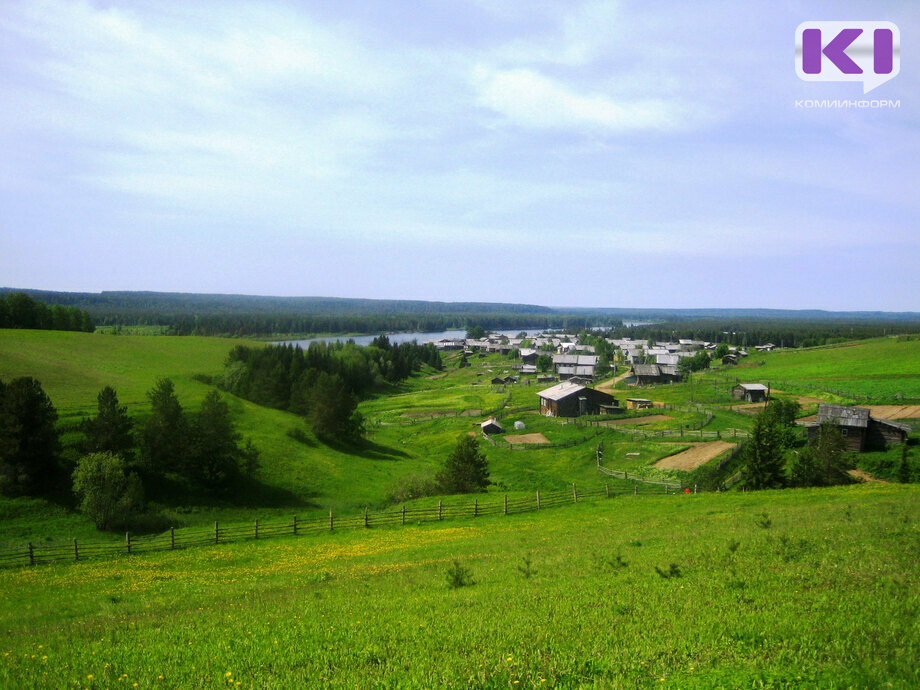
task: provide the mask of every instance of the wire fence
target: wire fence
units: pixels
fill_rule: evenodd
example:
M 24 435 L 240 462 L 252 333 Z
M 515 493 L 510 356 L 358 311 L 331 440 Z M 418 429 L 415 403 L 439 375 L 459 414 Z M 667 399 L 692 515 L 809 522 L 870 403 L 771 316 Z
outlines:
M 447 520 L 474 519 L 483 516 L 525 513 L 571 504 L 590 499 L 606 499 L 621 495 L 669 494 L 680 487 L 672 484 L 662 485 L 663 491 L 637 485 L 613 487 L 608 484 L 584 491 L 573 484 L 571 490 L 542 493 L 538 490 L 534 495 L 509 497 L 506 493 L 500 501 L 481 501 L 476 497 L 472 503 L 446 504 L 439 500 L 436 505 L 371 512 L 366 509 L 359 515 L 337 515 L 330 509 L 328 516 L 268 521 L 255 520 L 253 524 L 222 526 L 216 521 L 212 527 L 174 529 L 157 535 L 136 537 L 127 532 L 123 542 L 94 542 L 77 540 L 49 545 L 28 544 L 21 548 L 0 551 L 0 567 L 19 567 L 66 561 L 81 561 L 115 556 L 176 550 L 227 543 L 274 538 L 282 536 L 299 536 L 352 529 L 363 529 Z

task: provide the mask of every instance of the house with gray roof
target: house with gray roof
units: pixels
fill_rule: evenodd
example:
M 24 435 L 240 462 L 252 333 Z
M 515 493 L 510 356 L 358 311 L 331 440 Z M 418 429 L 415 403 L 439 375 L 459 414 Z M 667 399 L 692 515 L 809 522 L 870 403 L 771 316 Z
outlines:
M 822 424 L 828 423 L 837 428 L 844 437 L 849 450 L 860 452 L 867 450 L 884 449 L 887 444 L 894 443 L 898 444 L 905 443 L 911 430 L 909 425 L 884 419 L 872 418 L 870 409 L 858 407 L 826 404 L 820 404 L 816 421 L 805 424 L 810 439 L 816 436 Z

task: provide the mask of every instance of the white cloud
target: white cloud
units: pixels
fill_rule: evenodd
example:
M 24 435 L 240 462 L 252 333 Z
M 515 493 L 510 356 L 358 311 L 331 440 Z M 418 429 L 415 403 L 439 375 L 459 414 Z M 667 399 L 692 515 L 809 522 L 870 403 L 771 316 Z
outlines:
M 676 104 L 657 99 L 645 99 L 618 101 L 599 93 L 580 93 L 531 69 L 495 70 L 479 66 L 474 71 L 473 82 L 478 90 L 478 103 L 499 113 L 515 124 L 537 128 L 598 128 L 615 132 L 625 132 L 650 129 L 660 130 L 681 128 L 686 119 Z

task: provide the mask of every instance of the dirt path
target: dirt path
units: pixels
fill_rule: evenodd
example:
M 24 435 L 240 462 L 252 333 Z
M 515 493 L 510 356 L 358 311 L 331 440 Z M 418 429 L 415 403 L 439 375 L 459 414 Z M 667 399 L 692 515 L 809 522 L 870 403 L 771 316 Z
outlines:
M 602 382 L 598 384 L 595 388 L 598 390 L 605 390 L 609 391 L 614 388 L 615 384 L 629 376 L 630 374 L 629 370 L 628 370 L 612 378 Z
M 654 466 L 669 469 L 677 469 L 689 471 L 706 463 L 727 450 L 734 448 L 736 444 L 723 441 L 715 441 L 697 444 L 693 447 L 683 452 L 664 458 L 656 463 Z
M 847 472 L 849 475 L 858 481 L 862 482 L 885 483 L 890 483 L 885 480 L 877 478 L 860 469 L 854 469 Z
M 542 433 L 532 433 L 528 434 L 507 435 L 503 438 L 510 444 L 549 444 L 550 440 L 545 437 Z

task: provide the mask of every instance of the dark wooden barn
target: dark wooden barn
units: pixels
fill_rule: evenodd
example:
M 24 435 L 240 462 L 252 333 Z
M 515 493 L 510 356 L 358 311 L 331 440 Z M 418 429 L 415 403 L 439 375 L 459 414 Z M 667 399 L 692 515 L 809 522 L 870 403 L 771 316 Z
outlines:
M 618 401 L 611 395 L 583 385 L 566 381 L 538 393 L 541 402 L 540 411 L 543 415 L 558 417 L 575 417 L 583 415 L 600 414 L 602 405 L 606 408 L 618 405 Z
M 868 408 L 825 404 L 820 404 L 816 421 L 807 425 L 809 438 L 814 437 L 822 424 L 829 423 L 835 426 L 845 438 L 848 450 L 859 452 L 867 450 L 884 449 L 886 445 L 905 443 L 911 430 L 911 426 L 889 420 L 873 418 Z

